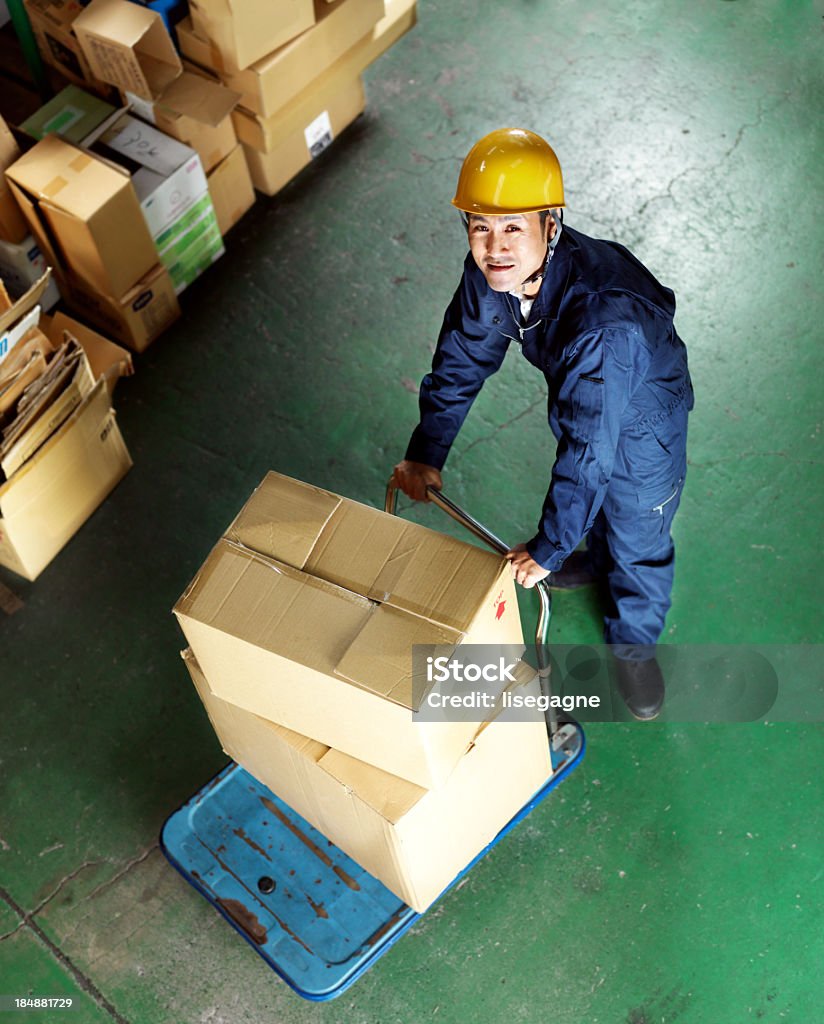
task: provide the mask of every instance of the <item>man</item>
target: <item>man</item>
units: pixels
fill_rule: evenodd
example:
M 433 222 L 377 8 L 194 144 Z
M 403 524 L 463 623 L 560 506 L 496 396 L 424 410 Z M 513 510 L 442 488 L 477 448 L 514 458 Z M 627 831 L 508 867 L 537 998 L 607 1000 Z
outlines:
M 507 553 L 517 582 L 528 588 L 551 574 L 550 585 L 568 588 L 600 577 L 606 584 L 605 640 L 615 656 L 619 691 L 636 719 L 652 719 L 661 711 L 665 685 L 654 653 L 670 603 L 675 559 L 670 530 L 686 474 L 687 415 L 693 400 L 685 347 L 673 329 L 674 298 L 624 246 L 586 236 L 562 224 L 563 188 L 560 166 L 548 142 L 523 129 L 501 129 L 484 136 L 465 157 L 453 205 L 462 211 L 470 248 L 460 284 L 446 312 L 432 366 L 420 388 L 420 418 L 403 461 L 395 467 L 394 481 L 410 498 L 426 500 L 426 485 L 441 488 L 441 469 L 468 410 L 486 378 L 499 369 L 511 340 L 547 378 L 549 425 L 559 444 L 536 534 Z M 586 553 L 575 551 L 584 537 L 588 537 Z

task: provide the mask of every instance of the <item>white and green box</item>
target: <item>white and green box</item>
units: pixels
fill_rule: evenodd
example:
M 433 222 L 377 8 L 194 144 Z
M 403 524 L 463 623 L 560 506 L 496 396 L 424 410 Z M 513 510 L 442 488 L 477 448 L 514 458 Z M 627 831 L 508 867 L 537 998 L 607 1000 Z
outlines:
M 168 269 L 178 295 L 225 251 L 200 158 L 194 150 L 129 113 L 122 113 L 94 136 L 90 148 L 122 163 L 132 172 L 132 179 L 142 210 L 162 263 Z

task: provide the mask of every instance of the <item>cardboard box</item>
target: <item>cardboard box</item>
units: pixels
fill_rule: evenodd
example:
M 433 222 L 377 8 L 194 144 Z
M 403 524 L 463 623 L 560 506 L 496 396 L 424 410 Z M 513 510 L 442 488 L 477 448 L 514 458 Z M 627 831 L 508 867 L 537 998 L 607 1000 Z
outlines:
M 144 216 L 161 262 L 168 270 L 178 294 L 225 252 L 201 162 L 195 151 L 128 113 L 120 112 L 85 141 L 84 145 L 106 157 L 123 162 L 125 168 L 133 171 L 132 180 Z
M 208 40 L 219 57 L 221 68 L 242 69 L 275 50 L 311 27 L 316 19 L 313 0 L 239 0 L 190 0 L 189 5 L 194 28 L 203 39 Z
M 115 297 L 123 296 L 152 269 L 157 261 L 157 255 L 134 189 L 128 175 L 53 135 L 48 135 L 5 171 L 13 192 L 48 263 L 56 269 L 68 271 L 94 288 Z
M 180 316 L 181 312 L 175 289 L 168 271 L 157 263 L 148 274 L 124 296 L 116 298 L 101 293 L 84 281 L 68 275 L 59 275 L 58 281 L 60 292 L 69 307 L 79 315 L 99 327 L 107 334 L 137 352 L 141 352 Z
M 93 0 L 74 21 L 74 31 L 93 73 L 102 80 L 148 100 L 158 98 L 181 73 L 182 65 L 162 18 L 158 13 L 127 0 Z
M 131 461 L 110 406 L 110 388 L 115 375 L 131 366 L 129 354 L 102 338 L 94 337 L 87 352 L 84 343 L 84 338 L 76 333 L 77 340 L 83 345 L 91 372 L 99 379 L 57 429 L 0 488 L 0 564 L 33 581 L 131 467 Z M 0 351 L 7 359 L 15 346 L 8 346 L 8 338 L 20 327 L 39 320 L 38 302 L 47 283 L 46 276 L 0 318 Z
M 79 144 L 83 138 L 114 113 L 115 107 L 89 92 L 74 85 L 70 85 L 64 89 L 21 125 L 21 130 L 38 140 L 51 133 L 57 134 L 69 142 Z
M 330 79 L 325 77 L 301 92 L 288 108 L 271 118 L 261 119 L 239 108 L 232 114 L 239 140 L 246 145 L 263 153 L 269 153 L 283 146 L 291 137 L 303 135 L 309 158 L 318 155 L 365 107 L 362 79 L 337 76 Z M 332 112 L 337 115 L 333 124 Z
M 241 218 L 254 203 L 256 197 L 243 148 L 237 144 L 232 153 L 207 175 L 208 185 L 221 235 L 225 235 Z
M 20 297 L 34 284 L 43 277 L 47 269 L 45 258 L 33 237 L 29 234 L 22 243 L 17 244 L 0 240 L 0 278 L 14 298 Z M 48 310 L 60 299 L 56 281 L 50 276 L 47 288 L 40 300 L 40 305 L 43 310 Z
M 23 0 L 41 56 L 46 63 L 54 67 L 71 82 L 104 95 L 110 91 L 110 87 L 94 76 L 74 32 L 74 22 L 84 9 L 79 0 Z
M 204 170 L 207 174 L 232 152 L 238 142 L 230 114 L 239 100 L 239 94 L 201 74 L 185 70 L 166 90 L 160 100 L 153 102 L 143 100 L 130 93 L 125 94 L 129 106 L 138 117 L 155 126 L 165 134 L 187 145 L 198 153 Z
M 111 395 L 118 380 L 123 377 L 132 375 L 134 371 L 132 356 L 128 351 L 113 343 L 86 325 L 62 312 L 59 312 L 52 316 L 41 314 L 39 327 L 55 347 L 60 343 L 66 331 L 79 342 L 88 358 L 91 371 L 95 381 L 104 380 Z
M 270 129 L 270 140 L 277 136 L 279 139 L 266 154 L 244 142 L 243 147 L 254 186 L 259 191 L 273 196 L 332 143 L 332 141 L 365 109 L 365 96 L 360 78 L 344 83 L 335 82 L 319 93 L 312 92 L 311 102 L 300 103 L 287 119 L 290 130 L 285 136 L 281 127 Z M 246 119 L 237 118 L 236 126 L 250 137 L 256 137 L 257 127 Z
M 182 655 L 224 751 L 410 906 L 422 913 L 545 783 L 551 772 L 545 722 L 515 722 L 505 712 L 482 728 L 446 783 L 438 789 L 426 790 L 217 698 L 190 650 Z M 517 692 L 537 697 L 541 690 L 533 673 Z
M 99 381 L 87 398 L 61 427 L 19 471 L 0 487 L 0 563 L 28 580 L 34 580 L 123 477 L 132 464 L 115 419 L 104 381 Z
M 383 0 L 335 0 L 335 3 L 318 5 L 318 21 L 312 28 L 274 52 L 270 53 L 246 70 L 233 72 L 224 68 L 217 52 L 207 41 L 198 36 L 191 19 L 185 19 L 178 25 L 178 39 L 183 53 L 198 64 L 218 70 L 223 81 L 231 88 L 241 94 L 240 105 L 261 116 L 270 117 L 283 110 L 297 96 L 358 43 L 364 43 L 384 15 Z M 349 79 L 356 77 L 363 68 L 357 67 L 348 74 Z
M 37 451 L 82 402 L 91 391 L 95 383 L 87 357 L 81 351 L 75 364 L 64 370 L 66 377 L 55 384 L 49 379 L 46 367 L 36 375 L 36 379 L 29 381 L 28 388 L 36 387 L 43 381 L 42 393 L 46 396 L 41 405 L 34 404 L 32 411 L 26 411 L 10 421 L 15 433 L 5 438 L 0 448 L 0 468 L 6 478 L 11 478 Z M 15 403 L 21 397 L 17 393 Z
M 19 158 L 20 154 L 19 148 L 4 119 L 0 115 L 0 240 L 16 244 L 22 243 L 30 233 L 22 212 L 5 179 L 5 170 Z
M 442 783 L 469 746 L 478 724 L 470 721 L 426 722 L 413 717 L 433 685 L 412 673 L 412 645 L 476 643 L 523 646 L 514 583 L 507 562 L 495 554 L 276 473 L 269 473 L 214 549 L 173 612 L 217 696 L 426 788 Z

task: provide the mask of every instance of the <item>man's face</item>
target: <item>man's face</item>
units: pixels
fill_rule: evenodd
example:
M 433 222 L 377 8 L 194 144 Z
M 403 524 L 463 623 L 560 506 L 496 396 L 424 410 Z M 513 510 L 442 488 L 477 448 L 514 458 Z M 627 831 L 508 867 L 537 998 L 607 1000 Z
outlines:
M 469 244 L 473 258 L 489 284 L 495 291 L 518 291 L 522 282 L 542 266 L 546 256 L 547 228 L 554 229 L 554 223 L 549 216 L 542 228 L 538 212 L 514 215 L 485 216 L 469 214 L 468 233 Z

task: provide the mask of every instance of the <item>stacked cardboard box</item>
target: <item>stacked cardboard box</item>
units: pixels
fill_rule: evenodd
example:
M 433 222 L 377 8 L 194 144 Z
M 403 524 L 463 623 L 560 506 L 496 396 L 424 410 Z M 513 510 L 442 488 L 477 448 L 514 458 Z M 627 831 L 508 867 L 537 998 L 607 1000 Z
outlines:
M 20 157 L 19 148 L 4 120 L 0 116 L 0 277 L 10 295 L 15 299 L 20 297 L 43 276 L 47 268 L 45 259 L 34 238 L 30 235 L 28 225 L 5 177 L 5 170 Z M 50 278 L 47 287 L 40 299 L 41 308 L 49 310 L 57 301 L 59 297 L 55 281 Z
M 119 340 L 140 352 L 180 313 L 170 276 L 158 263 L 158 255 L 129 175 L 50 133 L 5 171 L 10 187 L 48 264 L 55 269 L 61 292 L 69 305 Z
M 130 354 L 63 314 L 50 319 L 42 316 L 39 304 L 48 282 L 48 273 L 14 304 L 8 301 L 0 284 L 0 564 L 33 581 L 130 468 L 131 461 L 114 417 L 110 397 L 116 378 L 131 371 Z
M 512 722 L 501 716 L 485 724 L 477 718 L 431 721 L 417 715 L 433 685 L 412 664 L 412 645 L 496 644 L 519 652 L 524 649 L 509 563 L 491 553 L 278 474 L 270 472 L 220 540 L 174 610 L 192 651 L 185 657 L 225 751 L 414 908 L 423 911 L 547 779 L 550 769 L 544 721 Z M 537 696 L 538 682 L 530 669 L 518 684 Z
M 280 0 L 276 3 L 266 0 L 190 0 L 189 5 L 193 22 L 200 36 L 210 43 L 224 66 L 242 69 L 296 37 L 312 26 L 315 19 L 313 0 Z
M 132 180 L 144 217 L 162 264 L 169 272 L 175 290 L 178 294 L 224 253 L 223 243 L 200 159 L 193 149 L 167 136 L 149 124 L 125 112 L 120 112 L 84 141 L 84 147 L 118 163 L 132 173 Z
M 248 65 L 242 63 L 213 37 L 208 36 L 192 5 L 192 18 L 181 21 L 176 28 L 181 51 L 193 62 L 214 74 L 242 97 L 234 116 L 237 134 L 243 144 L 256 189 L 273 195 L 323 150 L 364 108 L 365 99 L 360 75 L 365 68 L 415 24 L 415 0 L 315 0 L 315 23 L 301 34 Z
M 222 236 L 249 208 L 255 200 L 246 163 L 241 161 L 231 113 L 241 94 L 184 69 L 160 14 L 147 9 L 137 9 L 127 0 L 93 0 L 77 22 L 77 37 L 95 74 L 120 89 L 134 115 L 197 153 L 203 173 L 190 171 L 198 177 L 199 200 L 211 196 L 213 211 L 202 209 L 196 217 L 197 230 L 190 226 L 187 231 L 189 253 L 202 252 L 202 269 L 207 263 L 207 249 L 215 259 L 219 253 L 215 238 L 215 227 Z M 169 252 L 178 251 L 164 232 L 164 246 Z M 192 192 L 191 175 L 187 187 Z M 227 202 L 229 187 L 232 199 Z

